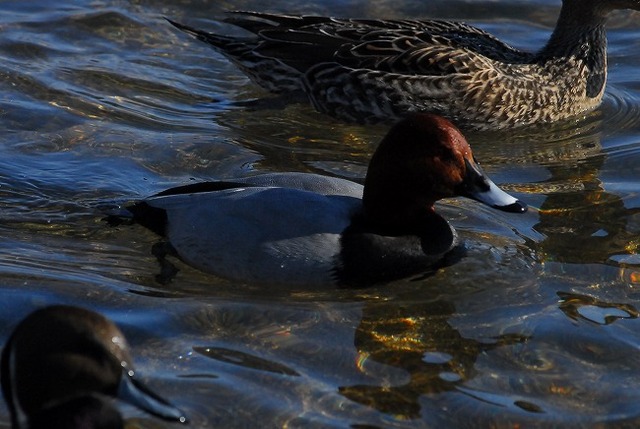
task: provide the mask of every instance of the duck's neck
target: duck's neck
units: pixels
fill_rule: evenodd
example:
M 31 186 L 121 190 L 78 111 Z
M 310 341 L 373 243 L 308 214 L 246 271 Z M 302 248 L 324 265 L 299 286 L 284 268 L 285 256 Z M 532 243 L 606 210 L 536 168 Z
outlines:
M 606 51 L 606 34 L 605 29 L 606 17 L 593 12 L 575 12 L 573 8 L 563 7 L 555 29 L 545 47 L 539 52 L 538 56 L 565 56 L 569 55 L 582 56 L 587 52 L 591 50 Z
M 537 55 L 537 61 L 542 63 L 559 58 L 572 58 L 583 63 L 588 70 L 587 87 L 587 96 L 594 97 L 600 93 L 605 82 L 607 65 L 606 54 L 607 43 L 605 27 L 607 14 L 586 4 L 581 5 L 566 1 L 562 9 L 555 29 L 546 45 Z
M 428 227 L 434 217 L 440 217 L 435 212 L 432 201 L 424 200 L 420 201 L 410 197 L 399 188 L 390 189 L 386 192 L 379 188 L 374 192 L 368 191 L 366 184 L 363 199 L 363 219 L 371 229 L 387 235 L 421 235 Z

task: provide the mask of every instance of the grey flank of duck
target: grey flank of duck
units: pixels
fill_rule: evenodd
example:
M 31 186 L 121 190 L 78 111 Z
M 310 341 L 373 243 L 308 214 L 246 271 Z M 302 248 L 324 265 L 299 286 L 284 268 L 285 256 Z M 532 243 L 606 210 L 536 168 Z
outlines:
M 439 265 L 458 243 L 457 234 L 451 225 L 435 211 L 434 203 L 442 198 L 465 196 L 497 209 L 514 213 L 524 213 L 528 206 L 498 188 L 483 172 L 475 160 L 464 136 L 446 118 L 425 114 L 414 114 L 400 121 L 390 129 L 370 161 L 364 185 L 340 178 L 297 172 L 268 173 L 224 182 L 201 182 L 169 189 L 128 207 L 133 220 L 166 237 L 177 254 L 187 263 L 203 271 L 233 280 L 255 284 L 305 286 L 366 286 L 424 273 Z
M 56 305 L 37 310 L 25 318 L 15 329 L 2 352 L 1 373 L 2 391 L 10 412 L 13 429 L 91 429 L 95 428 L 118 429 L 124 426 L 123 420 L 114 403 L 115 397 L 155 416 L 169 421 L 186 422 L 184 415 L 180 410 L 145 387 L 135 376 L 127 341 L 121 331 L 110 321 L 98 313 L 74 306 Z
M 176 27 L 213 46 L 232 61 L 256 83 L 274 93 L 305 92 L 317 110 L 349 122 L 374 123 L 404 116 L 407 112 L 430 112 L 445 116 L 464 129 L 488 130 L 558 121 L 588 112 L 600 104 L 606 87 L 607 69 L 605 23 L 610 12 L 616 9 L 640 9 L 640 0 L 564 0 L 556 27 L 546 45 L 537 52 L 524 52 L 508 45 L 485 31 L 463 23 L 440 20 L 424 20 L 341 19 L 317 16 L 293 16 L 253 12 L 232 12 L 225 21 L 249 31 L 252 36 L 234 37 L 210 33 L 170 21 Z

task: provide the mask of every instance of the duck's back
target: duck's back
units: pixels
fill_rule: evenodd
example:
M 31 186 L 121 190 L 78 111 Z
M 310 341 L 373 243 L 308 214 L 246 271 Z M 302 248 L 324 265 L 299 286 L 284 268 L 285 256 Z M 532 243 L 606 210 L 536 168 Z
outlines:
M 309 173 L 293 172 L 280 172 L 278 173 L 269 173 L 256 175 L 234 180 L 234 182 L 269 187 L 283 187 L 318 193 L 324 195 L 336 195 L 351 196 L 357 198 L 362 198 L 363 186 L 352 181 L 336 177 L 332 177 Z
M 359 210 L 361 203 L 359 198 L 341 195 L 324 195 L 299 189 L 259 186 L 251 186 L 220 191 L 155 197 L 146 200 L 146 204 L 167 211 L 166 235 L 183 260 L 199 269 L 224 277 L 252 283 L 322 285 L 335 283 L 335 268 L 339 258 L 341 233 L 348 227 L 353 214 Z
M 353 68 L 364 68 L 399 73 L 440 74 L 438 63 L 432 63 L 434 69 L 430 71 L 425 61 L 417 68 L 412 53 L 435 49 L 468 49 L 496 61 L 523 63 L 532 59 L 532 54 L 520 51 L 501 41 L 486 31 L 460 22 L 440 20 L 389 20 L 367 19 L 344 19 L 314 16 L 294 17 L 262 13 L 236 12 L 226 21 L 255 33 L 258 37 L 253 48 L 253 53 L 266 58 L 274 58 L 303 73 L 319 63 L 336 63 Z M 223 53 L 225 47 L 219 47 Z

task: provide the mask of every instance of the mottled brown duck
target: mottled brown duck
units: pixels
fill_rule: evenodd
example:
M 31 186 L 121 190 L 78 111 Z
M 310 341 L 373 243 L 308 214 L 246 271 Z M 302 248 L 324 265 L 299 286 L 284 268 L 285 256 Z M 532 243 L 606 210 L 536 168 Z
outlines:
M 605 23 L 610 12 L 617 9 L 640 10 L 640 0 L 564 0 L 556 27 L 546 45 L 537 52 L 525 52 L 510 46 L 485 31 L 463 23 L 440 20 L 341 19 L 317 16 L 294 16 L 252 12 L 232 12 L 226 21 L 251 32 L 248 37 L 234 37 L 210 33 L 170 21 L 176 27 L 213 46 L 232 61 L 255 82 L 270 91 L 278 93 L 305 93 L 317 110 L 349 122 L 372 123 L 392 120 L 412 112 L 430 112 L 445 116 L 466 129 L 496 129 L 562 120 L 586 113 L 599 105 L 605 90 L 607 70 Z

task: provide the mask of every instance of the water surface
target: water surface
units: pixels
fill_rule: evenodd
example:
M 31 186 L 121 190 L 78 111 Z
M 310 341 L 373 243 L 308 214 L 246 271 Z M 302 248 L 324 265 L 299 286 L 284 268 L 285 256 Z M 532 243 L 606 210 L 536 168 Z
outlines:
M 251 83 L 221 55 L 173 29 L 162 16 L 216 31 L 237 31 L 216 21 L 229 9 L 264 9 L 259 1 L 32 1 L 0 1 L 0 214 L 1 336 L 4 343 L 14 325 L 32 309 L 51 303 L 67 303 L 90 307 L 114 319 L 130 338 L 139 371 L 150 386 L 186 410 L 196 428 L 286 427 L 399 428 L 637 427 L 640 423 L 640 328 L 639 315 L 640 247 L 640 88 L 637 71 L 640 55 L 640 15 L 625 11 L 612 17 L 609 27 L 609 83 L 603 106 L 579 121 L 500 134 L 468 134 L 477 157 L 494 180 L 534 208 L 522 216 L 496 212 L 466 200 L 445 200 L 438 208 L 460 232 L 468 253 L 459 263 L 426 275 L 363 290 L 265 288 L 218 279 L 173 260 L 179 272 L 168 282 L 150 250 L 159 237 L 137 226 L 108 227 L 102 219 L 108 210 L 174 185 L 274 171 L 308 171 L 350 178 L 363 177 L 368 160 L 387 127 L 347 125 L 315 113 L 307 104 L 282 105 Z M 462 19 L 480 26 L 526 50 L 539 48 L 549 35 L 559 10 L 560 1 L 313 1 L 305 2 L 271 1 L 269 11 L 365 17 Z M 122 408 L 131 427 L 179 427 L 154 420 L 136 410 Z M 6 406 L 1 405 L 0 427 L 10 426 Z

